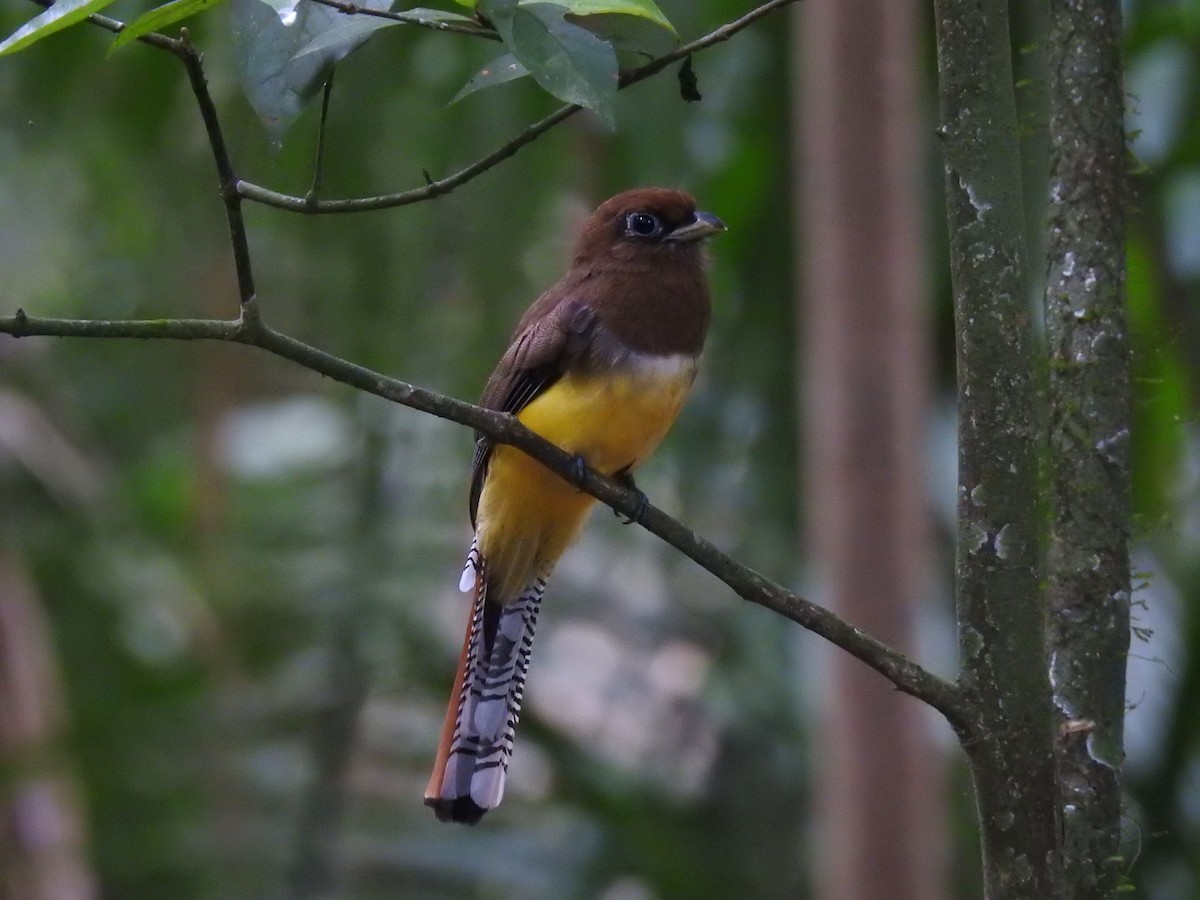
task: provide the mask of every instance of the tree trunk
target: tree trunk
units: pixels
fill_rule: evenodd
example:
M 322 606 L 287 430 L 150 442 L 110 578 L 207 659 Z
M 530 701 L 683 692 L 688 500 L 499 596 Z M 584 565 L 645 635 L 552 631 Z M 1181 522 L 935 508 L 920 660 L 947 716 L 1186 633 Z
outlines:
M 1051 198 L 1045 316 L 1050 354 L 1050 425 L 1052 520 L 1048 564 L 1050 631 L 1066 875 L 1076 898 L 1113 897 L 1124 865 L 1119 853 L 1125 673 L 1130 621 L 1130 360 L 1124 308 L 1126 169 L 1120 46 L 1121 9 L 1118 0 L 1056 0 L 1051 4 L 1050 75 Z
M 1034 345 L 1025 254 L 1021 174 L 1007 7 L 1002 0 L 936 0 L 936 17 L 947 208 L 956 327 L 959 410 L 959 478 L 956 586 L 962 672 L 960 682 L 976 706 L 981 728 L 966 745 L 976 790 L 986 893 L 989 898 L 1053 898 L 1061 895 L 1058 807 L 1042 574 L 1038 460 L 1040 417 L 1033 368 Z
M 913 651 L 916 610 L 929 557 L 924 505 L 921 443 L 929 367 L 924 337 L 916 82 L 916 8 L 912 2 L 847 1 L 805 4 L 796 16 L 799 89 L 794 141 L 803 163 L 797 205 L 804 259 L 801 320 L 805 327 L 802 381 L 807 399 L 804 442 L 808 449 L 807 522 L 809 552 L 830 608 L 891 646 Z M 897 694 L 887 681 L 844 653 L 827 656 L 825 709 L 818 735 L 821 852 L 817 856 L 819 895 L 830 900 L 885 897 L 895 900 L 934 900 L 945 893 L 940 759 L 932 748 L 921 705 Z
M 99 894 L 87 857 L 85 819 L 76 782 L 62 765 L 65 707 L 49 630 L 32 585 L 15 555 L 0 549 L 0 764 L 5 774 L 0 809 L 0 897 L 4 900 L 90 900 Z

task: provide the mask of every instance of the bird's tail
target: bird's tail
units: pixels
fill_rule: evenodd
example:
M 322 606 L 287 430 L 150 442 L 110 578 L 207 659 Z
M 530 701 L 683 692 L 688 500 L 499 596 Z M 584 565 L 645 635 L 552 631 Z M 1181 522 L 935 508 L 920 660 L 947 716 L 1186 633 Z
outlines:
M 425 792 L 425 804 L 432 807 L 440 820 L 476 824 L 485 812 L 500 803 L 519 714 L 537 616 L 546 581 L 544 574 L 533 578 L 516 599 L 504 604 L 489 600 L 486 562 L 473 542 L 460 584 L 464 591 L 473 591 L 474 600 L 458 669 L 431 778 Z

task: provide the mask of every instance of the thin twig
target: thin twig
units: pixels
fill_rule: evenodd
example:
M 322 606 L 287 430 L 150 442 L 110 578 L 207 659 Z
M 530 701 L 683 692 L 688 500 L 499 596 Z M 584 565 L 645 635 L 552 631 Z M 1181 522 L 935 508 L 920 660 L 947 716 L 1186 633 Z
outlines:
M 479 176 L 582 109 L 576 104 L 566 104 L 541 120 L 527 127 L 515 137 L 483 158 L 444 178 L 432 181 L 420 188 L 371 197 L 309 202 L 306 198 L 277 192 L 248 181 L 238 181 L 237 188 L 243 198 L 278 208 L 308 214 L 334 214 L 393 208 L 428 200 L 447 193 Z M 670 65 L 724 41 L 765 16 L 799 0 L 770 0 L 737 19 L 723 25 L 706 35 L 633 69 L 621 73 L 618 89 L 623 89 L 651 77 Z
M 480 25 L 466 25 L 459 22 L 422 19 L 405 13 L 371 8 L 354 3 L 337 0 L 312 0 L 310 1 L 339 11 L 348 15 L 361 15 L 385 19 L 449 33 L 454 33 L 483 38 L 494 41 L 501 41 L 500 36 L 493 30 Z
M 317 203 L 322 182 L 326 133 L 331 94 L 336 67 L 331 67 L 323 87 L 323 95 L 319 122 L 313 180 L 309 191 L 306 195 L 306 202 Z
M 173 50 L 185 66 L 191 86 L 201 113 L 218 173 L 221 195 L 226 214 L 234 258 L 240 298 L 244 308 L 256 297 L 247 235 L 241 209 L 242 198 L 237 189 L 237 180 L 224 139 L 216 109 L 209 92 L 200 54 L 192 43 L 188 30 L 184 27 L 179 41 L 173 42 Z M 252 315 L 253 306 L 245 310 L 245 315 Z
M 428 181 L 424 187 L 382 196 L 336 200 L 320 200 L 311 204 L 304 198 L 277 192 L 246 181 L 239 181 L 236 188 L 243 198 L 290 211 L 313 214 L 348 213 L 393 208 L 431 199 L 447 193 L 487 171 L 582 108 L 574 105 L 565 105 L 543 119 L 527 127 L 515 138 L 481 159 L 443 179 Z
M 899 689 L 939 709 L 961 735 L 976 733 L 974 708 L 958 686 L 935 675 L 896 650 L 884 644 L 820 606 L 812 603 L 733 559 L 658 508 L 648 504 L 638 515 L 642 495 L 591 469 L 578 479 L 577 458 L 527 429 L 512 415 L 495 412 L 400 381 L 330 354 L 259 323 L 249 324 L 241 320 L 140 320 L 128 321 L 34 318 L 20 311 L 14 316 L 0 317 L 0 332 L 22 337 L 28 335 L 229 341 L 255 346 L 330 378 L 419 411 L 468 426 L 501 443 L 513 445 L 623 515 L 637 520 L 642 526 L 682 552 L 732 588 L 740 597 L 776 612 L 837 645 L 889 679 Z

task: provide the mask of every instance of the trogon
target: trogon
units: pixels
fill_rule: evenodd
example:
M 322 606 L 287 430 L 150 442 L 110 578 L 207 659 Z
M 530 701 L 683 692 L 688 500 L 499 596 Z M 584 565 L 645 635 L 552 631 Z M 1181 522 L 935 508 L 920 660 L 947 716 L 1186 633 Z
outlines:
M 718 217 L 698 209 L 690 195 L 671 189 L 647 188 L 626 191 L 601 204 L 584 224 L 568 272 L 529 307 L 483 391 L 481 406 L 514 414 L 526 426 L 597 470 L 632 485 L 632 473 L 656 448 L 676 418 L 693 382 L 712 312 L 703 239 L 726 229 Z M 517 449 L 477 436 L 469 506 L 474 535 L 459 587 L 474 597 L 459 665 L 425 802 L 444 820 L 474 824 L 502 799 L 539 607 L 547 581 L 557 561 L 579 533 L 594 499 Z

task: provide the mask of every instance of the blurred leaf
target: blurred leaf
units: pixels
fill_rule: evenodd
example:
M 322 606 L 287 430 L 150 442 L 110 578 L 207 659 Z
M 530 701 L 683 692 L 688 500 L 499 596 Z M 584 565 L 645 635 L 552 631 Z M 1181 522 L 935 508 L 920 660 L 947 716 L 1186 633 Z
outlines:
M 136 19 L 120 32 L 109 49 L 109 54 L 145 34 L 163 29 L 167 26 L 225 1 L 223 0 L 173 0 L 167 4 L 147 12 Z
M 370 35 L 383 28 L 403 24 L 401 21 L 371 16 L 354 15 L 343 17 L 343 22 L 321 33 L 292 56 L 290 61 L 295 62 L 314 54 L 336 53 L 344 49 L 346 54 L 363 43 Z
M 497 86 L 528 75 L 528 71 L 513 54 L 509 53 L 501 56 L 489 63 L 471 78 L 449 102 L 453 104 L 465 97 L 480 90 Z
M 18 29 L 0 44 L 0 56 L 16 52 L 58 31 L 68 27 L 84 19 L 89 15 L 111 4 L 114 0 L 60 0 Z
M 285 25 L 290 25 L 295 20 L 296 12 L 296 8 L 301 0 L 262 0 L 260 1 L 275 11 Z
M 1191 419 L 1187 369 L 1180 354 L 1178 340 L 1163 313 L 1162 272 L 1155 267 L 1153 249 L 1142 235 L 1136 233 L 1128 243 L 1128 268 L 1127 289 L 1135 391 L 1133 438 L 1133 454 L 1138 463 L 1133 470 L 1133 497 L 1135 514 L 1154 528 L 1170 513 L 1186 442 L 1185 423 Z
M 407 20 L 381 18 L 377 16 L 361 15 L 343 16 L 345 22 L 324 32 L 296 53 L 291 59 L 297 60 L 314 53 L 347 47 L 347 52 L 360 44 L 373 33 L 386 27 L 414 22 L 436 22 L 443 21 L 474 25 L 474 20 L 458 14 L 440 10 L 420 8 L 402 11 Z
M 608 128 L 613 129 L 615 98 L 618 86 L 618 67 L 614 48 L 584 28 L 566 20 L 567 7 L 545 3 L 518 5 L 516 0 L 482 0 L 480 9 L 490 20 L 510 50 L 542 87 L 559 99 L 586 107 L 596 113 Z
M 674 30 L 669 31 L 649 20 L 626 15 L 596 14 L 573 16 L 572 21 L 590 31 L 601 39 L 613 45 L 618 54 L 619 63 L 623 67 L 633 67 L 644 63 L 675 48 L 680 42 Z
M 675 29 L 653 0 L 555 0 L 554 5 L 564 6 L 573 15 L 593 15 L 610 14 L 643 18 L 650 21 L 675 34 Z
M 316 95 L 333 65 L 363 43 L 374 29 L 359 32 L 322 49 L 300 54 L 325 33 L 347 28 L 346 15 L 328 7 L 307 2 L 296 9 L 279 9 L 258 0 L 233 0 L 231 11 L 234 53 L 243 90 L 273 140 L 279 141 L 283 133 Z M 364 6 L 374 9 L 390 9 L 390 0 L 366 0 Z
M 420 22 L 438 22 L 442 21 L 473 25 L 478 24 L 475 19 L 460 14 L 438 9 L 418 7 L 399 11 L 399 13 L 409 19 Z
M 543 3 L 564 7 L 569 14 L 582 16 L 606 14 L 617 14 L 648 19 L 676 35 L 675 29 L 653 0 L 519 0 L 519 5 L 525 6 Z M 486 16 L 487 0 L 483 0 L 482 4 L 477 0 L 455 0 L 462 6 L 473 9 L 482 5 Z

